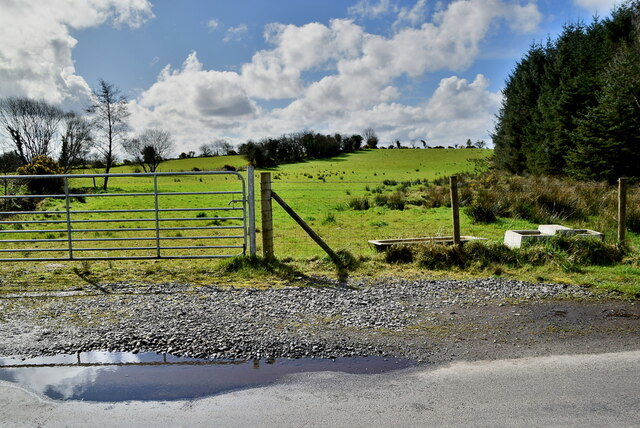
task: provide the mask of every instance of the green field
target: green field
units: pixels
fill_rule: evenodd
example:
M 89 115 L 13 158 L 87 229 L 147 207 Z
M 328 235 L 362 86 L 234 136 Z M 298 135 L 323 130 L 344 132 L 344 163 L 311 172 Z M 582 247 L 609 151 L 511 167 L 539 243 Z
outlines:
M 370 150 L 327 159 L 284 165 L 268 170 L 272 177 L 272 188 L 317 231 L 334 250 L 345 250 L 364 262 L 351 275 L 381 275 L 392 274 L 467 277 L 497 274 L 531 280 L 569 282 L 618 289 L 631 294 L 640 292 L 637 256 L 619 266 L 586 267 L 578 272 L 567 272 L 557 267 L 549 266 L 514 269 L 488 269 L 472 271 L 425 271 L 413 265 L 389 265 L 367 244 L 370 239 L 402 238 L 451 235 L 451 211 L 445 206 L 428 209 L 424 194 L 428 182 L 462 172 L 472 172 L 484 166 L 480 161 L 491 155 L 493 151 L 474 149 L 408 149 L 404 150 Z M 2 263 L 0 285 L 4 290 L 72 287 L 79 283 L 106 282 L 118 280 L 183 281 L 204 284 L 219 281 L 218 261 L 203 260 L 183 261 L 135 261 L 35 263 L 16 262 Z M 274 201 L 275 256 L 303 274 L 335 274 L 324 253 Z M 215 206 L 239 206 L 232 202 L 238 196 L 218 195 L 212 204 L 210 196 L 163 196 L 160 208 L 179 207 L 193 210 L 188 212 L 162 214 L 167 218 L 191 218 L 188 225 L 240 227 L 241 221 L 226 218 L 238 215 L 210 212 L 204 208 Z M 239 189 L 237 179 L 232 176 L 161 177 L 157 182 L 161 191 L 176 192 L 211 191 Z M 504 218 L 490 224 L 474 224 L 461 212 L 461 234 L 485 238 L 493 242 L 501 242 L 507 229 L 534 229 L 538 226 L 527 221 Z M 159 172 L 221 170 L 226 164 L 240 169 L 247 163 L 239 156 L 170 160 L 161 165 Z M 72 210 L 146 209 L 153 205 L 153 197 L 90 197 L 72 202 Z M 147 192 L 153 189 L 152 180 L 138 177 L 110 179 L 110 192 Z M 185 245 L 213 245 L 221 240 L 212 242 L 190 238 L 202 233 L 171 230 L 162 235 Z M 377 205 L 375 201 L 393 194 L 402 189 L 406 200 L 402 210 Z M 87 232 L 86 236 L 103 236 L 133 238 L 141 234 L 117 230 L 112 232 Z M 93 179 L 79 179 L 69 184 L 76 189 L 93 189 Z M 349 205 L 354 198 L 366 198 L 370 207 L 365 210 L 352 209 Z M 55 210 L 64 209 L 62 200 L 49 200 L 38 209 Z M 111 171 L 115 173 L 134 173 L 134 166 L 121 166 Z M 143 227 L 152 219 L 144 220 L 144 212 L 134 226 Z M 264 171 L 256 171 L 256 194 L 259 201 L 259 174 Z M 638 236 L 630 234 L 631 246 L 638 246 Z M 590 227 L 584 222 L 578 224 L 562 223 L 568 226 Z M 257 227 L 260 231 L 260 209 L 257 205 Z M 133 254 L 125 251 L 111 251 L 111 255 Z M 165 226 L 178 226 L 178 222 L 166 220 Z M 229 232 L 222 229 L 210 231 L 215 235 Z M 262 235 L 258 233 L 258 250 L 260 255 Z M 193 250 L 171 250 L 179 255 Z M 51 233 L 50 237 L 62 239 L 62 234 Z M 86 220 L 98 218 L 88 212 Z M 254 285 L 261 279 L 246 279 Z

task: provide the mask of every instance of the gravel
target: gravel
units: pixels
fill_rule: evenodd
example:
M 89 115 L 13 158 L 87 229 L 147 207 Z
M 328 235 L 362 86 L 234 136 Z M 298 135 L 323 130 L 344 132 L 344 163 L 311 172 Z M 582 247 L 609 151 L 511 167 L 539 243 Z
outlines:
M 287 287 L 263 290 L 171 283 L 150 285 L 125 283 L 102 284 L 99 290 L 43 296 L 6 296 L 0 299 L 0 355 L 48 355 L 100 350 L 138 352 L 151 351 L 203 358 L 243 359 L 247 358 L 310 357 L 327 358 L 370 355 L 398 356 L 431 361 L 444 352 L 451 354 L 452 345 L 462 334 L 491 343 L 503 343 L 504 333 L 503 319 L 514 319 L 540 304 L 545 316 L 564 317 L 568 309 L 555 307 L 592 299 L 592 295 L 584 288 L 554 284 L 538 284 L 502 279 L 486 279 L 466 281 L 442 280 L 409 280 L 392 278 L 372 283 L 357 280 L 346 285 L 324 279 L 316 281 L 320 286 Z M 621 303 L 612 309 L 626 315 L 618 318 L 632 324 L 635 306 Z M 495 319 L 496 329 L 489 331 Z

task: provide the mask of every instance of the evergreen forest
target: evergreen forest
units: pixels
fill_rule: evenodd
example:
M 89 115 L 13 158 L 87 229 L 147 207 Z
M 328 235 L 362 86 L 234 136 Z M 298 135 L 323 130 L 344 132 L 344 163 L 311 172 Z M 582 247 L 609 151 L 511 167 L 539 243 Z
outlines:
M 499 169 L 518 174 L 568 176 L 583 180 L 614 181 L 621 177 L 640 178 L 640 0 L 620 4 L 607 19 L 594 18 L 591 24 L 577 23 L 566 24 L 557 39 L 533 44 L 508 77 L 503 94 L 503 103 L 498 115 L 493 136 L 495 147 L 495 166 Z

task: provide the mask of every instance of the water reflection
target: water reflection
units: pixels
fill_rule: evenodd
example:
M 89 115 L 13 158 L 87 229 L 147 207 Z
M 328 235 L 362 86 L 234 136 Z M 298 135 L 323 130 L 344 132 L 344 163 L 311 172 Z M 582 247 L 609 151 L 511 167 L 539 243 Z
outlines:
M 197 398 L 232 390 L 269 384 L 288 374 L 315 371 L 339 371 L 351 373 L 379 373 L 409 367 L 412 363 L 407 360 L 377 357 L 338 358 L 334 360 L 318 359 L 229 361 L 221 360 L 202 360 L 150 353 L 137 354 L 117 352 L 89 352 L 72 355 L 63 355 L 28 359 L 0 358 L 0 379 L 14 382 L 53 399 L 66 400 L 110 401 L 147 400 L 173 400 Z

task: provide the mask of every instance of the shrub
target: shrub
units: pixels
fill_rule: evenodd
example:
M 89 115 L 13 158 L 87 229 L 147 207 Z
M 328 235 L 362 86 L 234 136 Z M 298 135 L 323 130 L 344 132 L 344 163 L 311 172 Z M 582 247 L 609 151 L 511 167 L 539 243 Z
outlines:
M 406 202 L 406 196 L 400 192 L 396 192 L 391 194 L 377 194 L 374 198 L 374 203 L 378 206 L 386 206 L 390 209 L 395 210 L 404 210 Z
M 424 200 L 423 204 L 425 208 L 437 208 L 441 206 L 450 206 L 450 197 L 449 188 L 442 186 L 433 186 L 425 188 Z
M 32 162 L 17 169 L 18 175 L 53 175 L 62 174 L 63 171 L 57 162 L 46 156 L 42 155 L 38 155 L 33 158 Z M 40 178 L 30 179 L 26 181 L 27 188 L 31 193 L 43 195 L 50 194 L 58 194 L 63 193 L 64 182 L 62 178 L 54 177 Z
M 387 204 L 387 200 L 388 196 L 385 194 L 378 194 L 374 196 L 374 204 L 377 206 L 384 206 Z
M 418 264 L 422 267 L 428 269 L 445 269 L 453 267 L 465 267 L 465 259 L 463 247 L 455 245 L 445 245 L 437 243 L 428 243 L 417 247 L 415 258 Z
M 402 193 L 398 192 L 397 192 L 390 194 L 387 201 L 387 205 L 390 209 L 395 210 L 400 210 L 400 211 L 404 210 L 406 202 L 405 197 Z
M 482 189 L 477 191 L 471 203 L 463 209 L 464 213 L 470 217 L 473 223 L 494 223 L 497 219 L 498 206 L 494 197 L 487 191 Z
M 341 262 L 343 269 L 350 270 L 354 270 L 358 268 L 361 264 L 361 260 L 355 257 L 347 250 L 342 249 L 335 252 Z M 330 260 L 328 256 L 326 258 Z
M 367 210 L 370 208 L 369 201 L 366 197 L 353 197 L 348 201 L 348 205 L 351 209 L 356 210 Z
M 628 210 L 626 216 L 626 227 L 632 232 L 640 234 L 640 207 L 636 204 L 632 205 L 628 205 Z
M 503 265 L 518 267 L 526 265 L 540 266 L 545 265 L 555 265 L 566 271 L 579 271 L 580 266 L 597 265 L 609 265 L 620 262 L 624 254 L 624 250 L 615 245 L 607 244 L 595 239 L 588 239 L 558 236 L 550 239 L 540 244 L 518 249 L 511 249 L 500 243 L 488 243 L 480 241 L 468 242 L 462 246 L 446 245 L 439 243 L 428 243 L 411 247 L 405 246 L 392 246 L 385 255 L 385 260 L 389 263 L 409 263 L 414 261 L 420 266 L 427 269 L 441 269 L 460 268 L 464 269 L 472 267 L 485 268 L 490 266 Z
M 485 203 L 474 201 L 470 206 L 464 207 L 463 212 L 468 216 L 469 216 L 474 224 L 481 223 L 494 223 L 497 219 L 495 211 L 495 207 Z
M 410 263 L 414 261 L 414 255 L 411 247 L 406 245 L 393 245 L 388 249 L 384 253 L 386 263 Z

